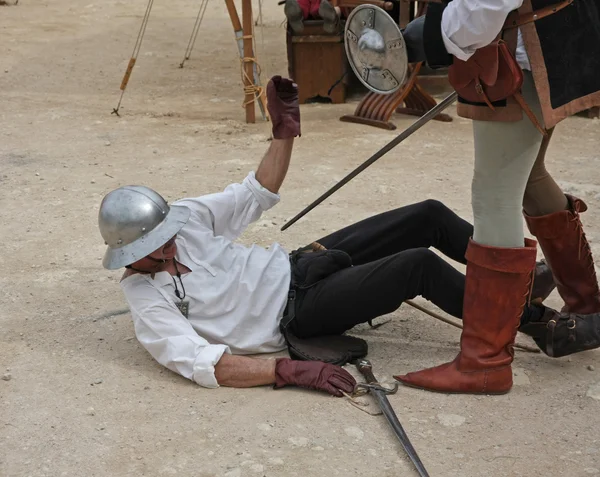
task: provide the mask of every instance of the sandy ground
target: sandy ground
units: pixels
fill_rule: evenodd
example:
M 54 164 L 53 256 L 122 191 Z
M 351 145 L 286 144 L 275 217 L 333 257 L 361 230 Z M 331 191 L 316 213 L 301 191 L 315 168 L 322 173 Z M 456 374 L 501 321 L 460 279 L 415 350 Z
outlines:
M 224 4 L 211 2 L 191 60 L 184 69 L 178 69 L 199 4 L 186 0 L 156 3 L 139 60 L 118 118 L 110 113 L 118 99 L 120 84 L 145 7 L 145 1 L 109 1 L 23 0 L 17 7 L 0 7 L 0 238 L 3 248 L 0 287 L 0 476 L 302 476 L 415 475 L 382 416 L 369 416 L 340 399 L 296 389 L 205 390 L 158 366 L 134 339 L 132 324 L 117 282 L 121 274 L 104 271 L 100 262 L 104 246 L 97 229 L 97 209 L 104 194 L 121 185 L 136 183 L 154 187 L 170 199 L 216 191 L 241 178 L 257 164 L 267 146 L 269 124 L 245 125 L 237 50 Z M 439 395 L 403 388 L 390 399 L 432 476 L 583 476 L 600 474 L 600 368 L 597 351 L 558 360 L 518 351 L 515 364 L 516 387 L 503 397 Z M 280 204 L 249 230 L 242 240 L 267 245 L 276 240 L 291 248 L 377 212 L 427 198 L 438 198 L 468 219 L 472 150 L 469 122 L 458 118 L 451 124 L 432 123 L 283 234 L 278 227 L 394 136 L 391 132 L 339 122 L 338 117 L 354 110 L 355 104 L 302 106 L 303 134 L 297 145 Z M 368 340 L 376 374 L 387 383 L 394 374 L 450 360 L 457 351 L 459 332 L 404 305 L 382 329 L 357 328 L 356 334 Z M 549 152 L 550 167 L 567 191 L 581 195 L 591 207 L 583 219 L 596 256 L 600 256 L 600 122 L 573 117 L 559 126 Z M 264 78 L 287 72 L 282 9 L 273 2 L 264 5 L 264 27 L 257 40 Z M 401 129 L 413 119 L 400 116 L 393 118 Z M 553 294 L 548 303 L 560 307 L 560 299 Z

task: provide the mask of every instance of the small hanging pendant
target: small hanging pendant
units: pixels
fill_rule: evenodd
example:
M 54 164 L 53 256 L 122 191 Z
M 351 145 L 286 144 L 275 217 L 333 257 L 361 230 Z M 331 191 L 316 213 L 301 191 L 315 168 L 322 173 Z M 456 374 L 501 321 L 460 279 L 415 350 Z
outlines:
M 188 318 L 189 308 L 189 301 L 185 300 L 187 301 L 182 301 L 176 304 L 177 307 L 183 315 L 187 318 Z

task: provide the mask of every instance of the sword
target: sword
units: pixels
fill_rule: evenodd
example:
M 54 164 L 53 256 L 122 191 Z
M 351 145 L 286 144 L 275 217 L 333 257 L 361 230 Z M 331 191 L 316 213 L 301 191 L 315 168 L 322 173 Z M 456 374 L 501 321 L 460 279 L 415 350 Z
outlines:
M 350 173 L 330 189 L 299 213 L 282 227 L 280 231 L 284 231 L 322 202 L 375 162 L 392 149 L 399 144 L 448 107 L 457 99 L 458 93 L 454 92 L 443 100 L 427 112 L 395 138 L 377 152 L 370 158 Z
M 366 385 L 359 384 L 358 387 L 363 387 L 368 389 L 374 396 L 387 420 L 421 477 L 429 477 L 428 473 L 416 452 L 397 417 L 386 396 L 386 394 L 395 392 L 395 390 L 387 390 L 378 383 L 372 372 L 372 365 L 367 359 L 362 359 L 357 362 L 356 366 L 359 372 L 364 376 L 367 383 Z

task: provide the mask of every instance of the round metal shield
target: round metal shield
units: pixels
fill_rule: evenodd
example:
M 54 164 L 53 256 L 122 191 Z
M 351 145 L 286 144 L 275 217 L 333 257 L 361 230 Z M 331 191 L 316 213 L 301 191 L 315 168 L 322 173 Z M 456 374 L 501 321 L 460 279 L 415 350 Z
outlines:
M 382 94 L 391 94 L 397 91 L 403 84 L 406 78 L 408 70 L 408 61 L 405 42 L 399 27 L 388 13 L 381 8 L 373 5 L 364 4 L 354 8 L 346 20 L 345 33 L 345 47 L 349 62 L 354 72 L 364 85 L 371 91 Z

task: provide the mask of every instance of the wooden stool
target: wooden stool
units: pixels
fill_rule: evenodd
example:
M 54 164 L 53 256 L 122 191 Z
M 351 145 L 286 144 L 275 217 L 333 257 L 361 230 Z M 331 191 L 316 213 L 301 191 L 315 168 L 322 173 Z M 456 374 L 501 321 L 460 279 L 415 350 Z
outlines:
M 340 32 L 336 34 L 329 34 L 323 31 L 323 20 L 309 20 L 304 22 L 304 30 L 300 33 L 295 33 L 288 26 L 287 35 L 288 73 L 298 86 L 300 104 L 304 104 L 313 98 L 325 100 L 334 104 L 345 103 L 346 89 L 342 80 L 346 66 L 346 60 L 343 33 L 343 24 Z

